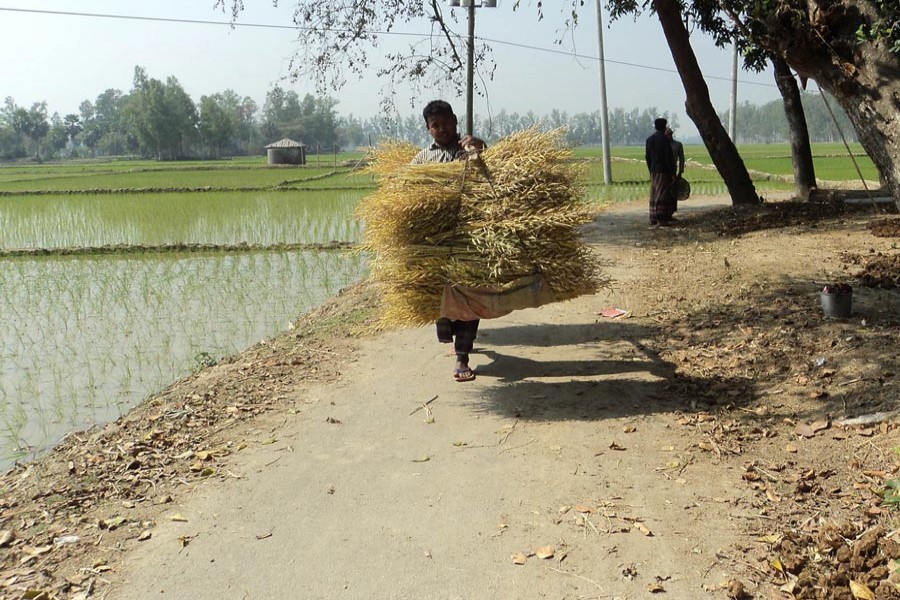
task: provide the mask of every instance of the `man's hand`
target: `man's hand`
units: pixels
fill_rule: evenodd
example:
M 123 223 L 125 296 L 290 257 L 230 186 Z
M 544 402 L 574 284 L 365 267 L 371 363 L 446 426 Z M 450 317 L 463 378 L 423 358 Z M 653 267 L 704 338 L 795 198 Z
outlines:
M 485 149 L 486 145 L 484 141 L 479 138 L 469 135 L 465 135 L 460 139 L 460 143 L 461 147 L 468 151 L 473 149 L 476 151 L 481 151 Z

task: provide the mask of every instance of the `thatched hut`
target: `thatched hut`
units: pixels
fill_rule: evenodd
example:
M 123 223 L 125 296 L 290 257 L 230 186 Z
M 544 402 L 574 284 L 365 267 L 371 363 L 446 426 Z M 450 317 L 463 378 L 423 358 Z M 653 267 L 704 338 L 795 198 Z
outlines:
M 267 165 L 274 165 L 285 164 L 294 165 L 306 165 L 306 145 L 301 142 L 297 142 L 288 138 L 283 139 L 265 146 L 267 153 Z

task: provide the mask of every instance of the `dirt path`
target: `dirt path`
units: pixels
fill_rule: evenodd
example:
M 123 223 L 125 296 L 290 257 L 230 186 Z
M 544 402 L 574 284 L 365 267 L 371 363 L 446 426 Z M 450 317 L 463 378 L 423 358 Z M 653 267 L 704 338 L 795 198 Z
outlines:
M 673 426 L 679 406 L 665 400 L 664 383 L 672 370 L 644 345 L 649 331 L 637 321 L 600 319 L 597 311 L 612 305 L 630 307 L 628 298 L 615 291 L 484 322 L 473 358 L 479 376 L 474 383 L 458 384 L 449 377 L 451 362 L 429 328 L 387 333 L 363 342 L 360 353 L 339 384 L 314 387 L 307 396 L 315 401 L 274 434 L 277 441 L 242 454 L 233 471 L 240 478 L 206 487 L 171 510 L 187 522 L 161 520 L 151 539 L 128 557 L 122 581 L 110 598 L 520 598 L 639 598 L 657 588 L 676 598 L 698 597 L 732 576 L 727 553 L 741 535 L 734 514 L 740 501 L 731 482 L 681 461 L 685 440 Z M 642 206 L 601 218 L 594 233 L 602 256 L 617 257 L 611 274 L 622 283 L 643 276 L 627 254 L 647 234 Z M 528 561 L 518 566 L 511 558 L 520 552 Z M 191 538 L 183 549 L 178 539 Z
M 351 292 L 298 321 L 297 328 L 177 383 L 115 424 L 71 436 L 41 461 L 12 470 L 0 479 L 0 598 L 144 600 L 148 598 L 235 599 L 636 599 L 648 597 L 789 600 L 850 598 L 852 584 L 862 597 L 900 599 L 900 590 L 890 578 L 900 558 L 896 500 L 888 503 L 885 485 L 900 482 L 900 437 L 895 422 L 840 426 L 841 418 L 897 410 L 900 336 L 900 221 L 867 207 L 773 202 L 744 211 L 714 211 L 724 198 L 696 198 L 681 206 L 679 228 L 648 229 L 643 202 L 619 207 L 598 217 L 588 234 L 618 285 L 611 291 L 483 322 L 473 359 L 477 380 L 458 384 L 451 379 L 452 361 L 430 327 L 354 338 L 334 338 L 370 314 L 370 291 Z M 827 320 L 818 305 L 821 280 L 855 283 L 852 319 Z M 615 321 L 597 314 L 612 305 L 630 312 Z

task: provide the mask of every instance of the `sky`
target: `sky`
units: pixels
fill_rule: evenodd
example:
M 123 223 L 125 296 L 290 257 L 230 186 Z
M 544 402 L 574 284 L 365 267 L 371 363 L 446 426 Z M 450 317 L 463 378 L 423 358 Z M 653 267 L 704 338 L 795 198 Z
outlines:
M 128 92 L 132 87 L 134 66 L 142 66 L 150 77 L 163 80 L 174 75 L 196 103 L 204 95 L 231 89 L 263 105 L 267 91 L 277 84 L 302 96 L 317 93 L 311 80 L 290 81 L 287 64 L 297 48 L 297 32 L 291 28 L 294 1 L 244 0 L 245 9 L 234 28 L 227 24 L 231 16 L 215 9 L 212 0 L 0 0 L 0 76 L 0 98 L 12 97 L 20 107 L 46 100 L 50 114 L 77 113 L 80 102 L 94 99 L 109 87 Z M 545 1 L 545 20 L 538 22 L 533 0 L 522 0 L 520 10 L 512 11 L 513 0 L 500 0 L 498 7 L 476 9 L 476 36 L 489 41 L 497 66 L 494 79 L 486 82 L 486 97 L 475 97 L 475 114 L 483 118 L 504 108 L 508 112 L 547 114 L 555 108 L 568 113 L 592 112 L 600 108 L 597 18 L 593 2 L 586 2 L 576 34 L 562 45 L 554 45 L 555 33 L 563 20 L 562 0 Z M 656 109 L 676 115 L 681 138 L 696 136 L 696 130 L 684 111 L 684 93 L 658 20 L 651 14 L 610 22 L 605 7 L 602 14 L 607 101 L 609 109 Z M 696 31 L 691 38 L 718 112 L 726 111 L 731 104 L 732 50 L 716 48 L 709 38 Z M 365 118 L 380 114 L 377 92 L 383 84 L 373 76 L 365 76 L 328 95 L 338 100 L 337 113 Z M 761 104 L 780 98 L 770 71 L 758 74 L 739 72 L 737 101 Z M 435 89 L 431 98 L 446 98 L 463 114 L 466 100 L 445 89 Z M 403 26 L 404 33 L 426 33 L 431 29 L 426 21 Z M 456 11 L 458 31 L 465 32 L 465 9 L 445 9 Z M 386 45 L 408 44 L 408 37 L 389 38 Z M 213 24 L 156 21 L 151 19 L 209 21 Z M 136 16 L 140 19 L 105 18 L 90 15 Z

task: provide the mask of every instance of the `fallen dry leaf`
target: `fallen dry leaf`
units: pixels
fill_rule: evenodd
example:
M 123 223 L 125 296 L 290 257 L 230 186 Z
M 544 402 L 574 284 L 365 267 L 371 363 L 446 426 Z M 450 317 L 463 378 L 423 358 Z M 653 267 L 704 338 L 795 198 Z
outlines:
M 875 594 L 865 585 L 850 579 L 850 589 L 854 598 L 861 600 L 876 600 Z
M 178 513 L 174 513 L 176 514 L 170 515 L 169 519 L 174 522 L 188 522 L 188 519 L 182 515 Z
M 426 456 L 421 457 L 416 459 L 413 459 L 413 462 L 418 463 L 422 463 L 430 461 L 430 457 L 426 455 Z
M 815 432 L 811 426 L 804 424 L 799 424 L 795 429 L 794 433 L 799 436 L 805 438 L 811 438 L 815 436 Z
M 636 427 L 631 425 L 628 425 L 623 427 L 623 432 L 627 434 L 636 432 L 637 428 Z
M 644 535 L 649 537 L 653 536 L 652 532 L 642 523 L 638 521 L 633 522 L 633 527 L 639 531 Z
M 593 513 L 597 511 L 592 507 L 591 506 L 579 504 L 574 506 L 574 508 L 577 512 L 584 513 Z
M 4 547 L 10 544 L 15 538 L 14 533 L 10 530 L 0 530 L 0 548 Z
M 107 529 L 111 531 L 116 529 L 122 525 L 126 522 L 126 518 L 121 516 L 118 516 L 107 519 L 100 519 L 98 522 L 98 527 L 101 529 Z
M 609 445 L 610 450 L 621 451 L 625 451 L 626 449 L 625 447 L 621 446 L 614 441 Z
M 795 444 L 791 443 L 788 443 L 785 448 L 785 451 L 789 453 L 796 453 L 798 452 L 798 448 Z
M 809 426 L 813 432 L 817 433 L 824 430 L 828 429 L 830 426 L 830 421 L 826 420 L 822 420 L 814 422 Z
M 38 556 L 46 553 L 52 550 L 53 546 L 49 545 L 37 547 L 31 546 L 26 545 L 21 548 L 21 552 L 29 556 Z
M 548 559 L 552 558 L 555 554 L 555 549 L 553 545 L 548 545 L 539 548 L 535 550 L 535 556 L 541 559 Z
M 524 565 L 527 561 L 527 556 L 523 553 L 519 552 L 512 555 L 511 558 L 512 562 L 517 565 Z
M 137 540 L 140 541 L 144 541 L 148 540 L 152 537 L 152 533 L 148 530 L 144 530 L 138 537 Z
M 770 565 L 783 575 L 785 575 L 785 569 L 783 564 L 780 558 L 776 557 L 770 561 Z

